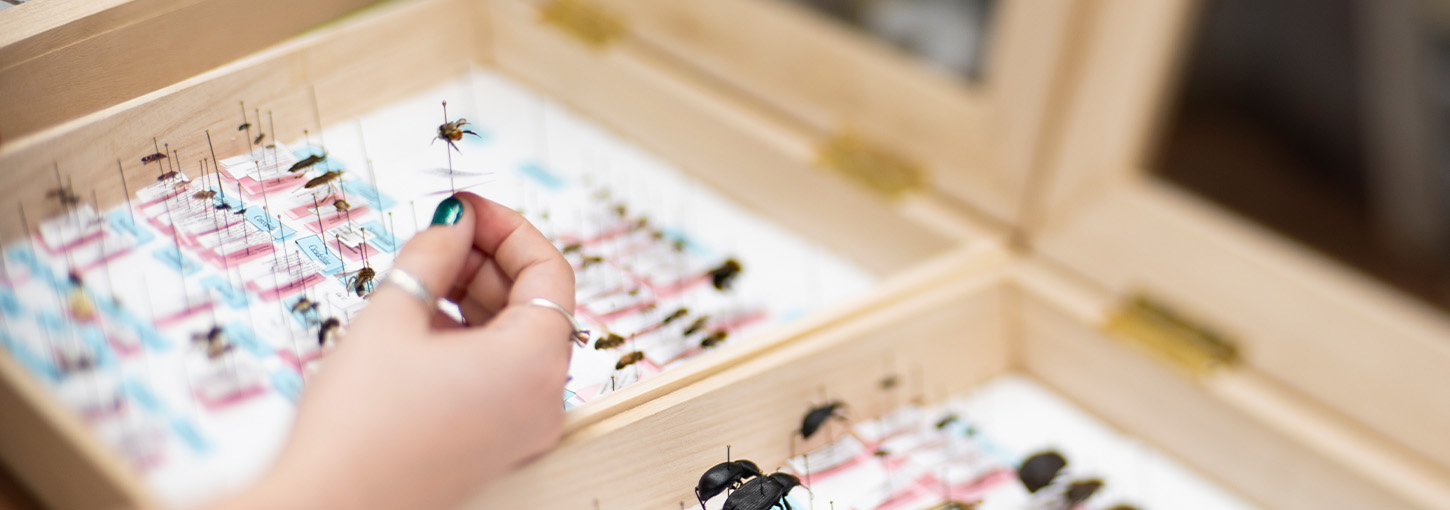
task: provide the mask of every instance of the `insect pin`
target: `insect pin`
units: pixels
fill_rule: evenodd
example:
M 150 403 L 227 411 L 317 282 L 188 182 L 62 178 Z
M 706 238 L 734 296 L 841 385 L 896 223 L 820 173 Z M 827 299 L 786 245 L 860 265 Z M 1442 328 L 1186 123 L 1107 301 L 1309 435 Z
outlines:
M 767 476 L 758 476 L 745 483 L 728 496 L 721 510 L 768 510 L 774 508 L 792 509 L 786 497 L 792 489 L 802 485 L 798 477 L 785 473 L 778 472 Z
M 838 412 L 845 408 L 844 402 L 837 401 L 832 401 L 825 404 L 811 408 L 803 418 L 800 430 L 798 431 L 802 438 L 807 439 L 814 435 L 827 420 L 832 418 L 845 421 L 845 417 Z
M 143 165 L 159 161 L 168 157 L 165 153 L 157 152 L 152 154 L 144 156 L 140 159 Z
M 644 353 L 640 351 L 632 351 L 622 356 L 615 365 L 615 370 L 622 370 L 627 367 L 635 364 L 644 359 Z
M 468 129 L 469 123 L 464 117 L 457 120 L 444 123 L 438 126 L 437 135 L 435 140 L 442 140 L 449 145 L 452 150 L 459 151 L 455 142 L 462 139 L 465 134 L 472 135 L 476 137 L 481 136 L 476 133 Z M 446 112 L 446 100 L 443 104 Z
M 354 273 L 348 280 L 348 286 L 358 297 L 362 297 L 369 289 L 376 275 L 376 271 L 372 268 L 368 266 L 364 266 Z
M 337 344 L 337 340 L 341 333 L 341 324 L 340 320 L 334 317 L 329 317 L 320 324 L 318 335 L 318 342 L 319 346 L 325 346 Z
M 1051 484 L 1061 471 L 1067 464 L 1066 459 L 1060 454 L 1054 451 L 1048 451 L 1035 454 L 1024 460 L 1017 471 L 1018 477 L 1029 493 L 1034 493 Z
M 598 350 L 611 349 L 622 346 L 626 342 L 625 338 L 615 333 L 609 333 L 606 335 L 596 340 L 594 349 Z
M 726 260 L 719 266 L 709 271 L 709 275 L 711 279 L 712 286 L 718 290 L 724 291 L 730 289 L 733 283 L 742 270 L 742 267 L 739 262 L 732 258 Z
M 324 153 L 319 155 L 317 154 L 310 155 L 303 159 L 291 165 L 287 171 L 290 173 L 294 173 L 305 170 L 321 162 L 326 159 L 327 155 Z
M 704 503 L 728 489 L 739 489 L 748 478 L 764 476 L 756 465 L 752 461 L 742 459 L 738 461 L 726 461 L 711 467 L 702 474 L 694 490 L 701 507 L 706 508 Z

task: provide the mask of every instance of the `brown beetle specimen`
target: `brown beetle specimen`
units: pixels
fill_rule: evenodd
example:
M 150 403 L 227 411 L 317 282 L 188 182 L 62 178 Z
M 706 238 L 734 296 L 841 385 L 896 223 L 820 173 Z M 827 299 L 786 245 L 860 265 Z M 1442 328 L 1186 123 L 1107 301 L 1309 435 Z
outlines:
M 163 153 L 158 152 L 142 157 L 141 160 L 143 164 L 147 164 L 159 161 L 168 157 L 167 155 Z
M 609 333 L 609 334 L 598 339 L 595 344 L 595 350 L 613 349 L 622 346 L 627 340 L 623 337 L 614 333 Z
M 330 184 L 340 179 L 343 171 L 337 170 L 325 172 L 317 177 L 311 179 L 303 186 L 308 189 Z
M 304 170 L 321 162 L 326 159 L 327 155 L 325 153 L 320 155 L 314 154 L 307 157 L 293 164 L 288 170 L 289 173 L 295 173 Z

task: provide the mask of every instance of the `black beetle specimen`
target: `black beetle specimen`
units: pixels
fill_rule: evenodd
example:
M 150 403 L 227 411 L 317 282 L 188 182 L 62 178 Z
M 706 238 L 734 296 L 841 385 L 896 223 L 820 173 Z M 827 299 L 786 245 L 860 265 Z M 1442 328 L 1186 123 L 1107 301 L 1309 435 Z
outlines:
M 737 261 L 733 259 L 727 259 L 719 266 L 713 269 L 709 273 L 712 284 L 716 289 L 722 291 L 727 290 L 732 287 L 733 282 L 742 270 L 741 264 Z
M 1062 497 L 1062 508 L 1066 509 L 1077 505 L 1085 501 L 1094 495 L 1104 485 L 1102 481 L 1097 479 L 1073 481 L 1065 490 Z
M 709 316 L 704 316 L 699 318 L 686 327 L 682 332 L 682 335 L 689 336 L 704 329 L 709 319 Z
M 845 404 L 839 401 L 832 401 L 820 406 L 814 407 L 807 413 L 803 419 L 801 428 L 799 432 L 804 439 L 808 439 L 818 431 L 819 429 L 828 419 L 833 418 L 844 420 L 844 416 L 838 414 L 838 411 L 844 408 Z
M 1035 454 L 1024 460 L 1017 472 L 1019 478 L 1029 493 L 1034 493 L 1050 484 L 1067 464 L 1066 459 L 1060 454 L 1054 451 L 1048 451 Z
M 325 345 L 339 333 L 341 328 L 341 321 L 333 316 L 324 320 L 320 325 L 318 335 L 319 346 Z
M 792 475 L 778 472 L 767 476 L 762 476 L 752 479 L 744 484 L 727 498 L 722 510 L 768 510 L 774 508 L 782 508 L 786 510 L 792 510 L 785 498 L 794 487 L 801 485 L 800 479 Z
M 700 478 L 695 489 L 695 493 L 703 510 L 705 502 L 723 492 L 728 488 L 737 489 L 745 482 L 747 478 L 764 476 L 756 465 L 748 459 L 730 462 L 724 462 L 716 465 L 707 470 Z
M 709 335 L 703 338 L 700 344 L 702 348 L 707 349 L 715 347 L 724 341 L 728 336 L 728 332 L 721 330 L 715 330 Z
M 667 316 L 662 320 L 661 325 L 667 325 L 676 320 L 683 318 L 689 314 L 688 308 L 679 308 Z

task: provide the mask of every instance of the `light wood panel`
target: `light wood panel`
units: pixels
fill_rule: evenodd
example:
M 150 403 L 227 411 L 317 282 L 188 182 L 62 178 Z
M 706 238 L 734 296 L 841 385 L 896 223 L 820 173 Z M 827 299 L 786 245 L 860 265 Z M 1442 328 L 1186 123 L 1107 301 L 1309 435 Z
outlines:
M 1103 337 L 1091 323 L 1043 300 L 1029 288 L 1020 299 L 1021 307 L 1016 318 L 1023 333 L 1022 364 L 1029 373 L 1109 423 L 1147 441 L 1237 493 L 1268 508 L 1287 509 L 1356 508 L 1417 508 L 1416 502 L 1371 483 L 1356 472 L 1297 442 L 1293 427 L 1277 430 L 1243 414 L 1233 403 L 1221 401 L 1145 354 Z
M 1007 367 L 1003 290 L 999 272 L 951 279 L 950 283 L 898 300 L 781 347 L 726 371 L 625 411 L 565 439 L 556 450 L 485 488 L 467 507 L 482 509 L 518 508 L 574 510 L 591 507 L 596 497 L 604 508 L 648 509 L 676 507 L 677 502 L 693 502 L 692 490 L 702 470 L 724 460 L 725 444 L 731 444 L 734 457 L 755 460 L 764 470 L 779 467 L 790 453 L 790 436 L 812 404 L 820 404 L 822 387 L 829 398 L 846 401 L 850 418 L 860 420 L 883 410 L 889 397 L 876 386 L 881 377 L 895 372 L 905 380 L 894 400 L 899 403 L 922 393 L 929 399 L 963 391 L 1004 372 Z M 797 445 L 798 454 L 825 441 L 825 435 Z M 559 489 L 560 480 L 569 480 L 569 490 Z
M 1150 180 L 1113 190 L 1069 225 L 1037 240 L 1042 251 L 1077 273 L 1105 286 L 1115 296 L 1143 288 L 1237 338 L 1247 368 L 1275 380 L 1364 424 L 1446 468 L 1450 468 L 1450 443 L 1444 433 L 1450 426 L 1450 325 L 1443 316 L 1270 234 L 1243 224 L 1175 189 Z
M 893 205 L 834 174 L 811 168 L 813 136 L 790 121 L 761 110 L 717 83 L 698 80 L 638 45 L 626 44 L 602 51 L 586 46 L 562 32 L 539 24 L 534 6 L 519 0 L 492 0 L 494 58 L 499 66 L 668 160 L 725 195 L 878 274 L 888 274 L 947 248 L 951 243 L 989 236 L 987 227 L 974 227 L 965 219 L 952 229 L 912 220 Z
M 135 0 L 76 19 L 0 49 L 0 122 L 0 146 L 59 123 L 109 107 L 186 79 L 272 45 L 365 6 L 378 0 L 311 0 L 304 2 L 285 0 Z M 37 10 L 50 10 L 42 1 Z
M 182 169 L 195 174 L 202 158 L 210 156 L 204 131 L 210 129 L 219 158 L 246 152 L 246 141 L 237 135 L 236 126 L 241 123 L 237 101 L 275 113 L 276 136 L 286 140 L 301 138 L 303 129 L 316 129 L 311 100 L 314 86 L 324 123 L 348 118 L 464 71 L 478 48 L 471 41 L 460 45 L 457 34 L 473 31 L 469 5 L 461 0 L 418 0 L 392 3 L 345 23 L 322 29 L 218 69 L 0 147 L 0 203 L 6 204 L 6 213 L 0 216 L 0 234 L 11 240 L 23 229 L 14 204 L 23 204 L 31 221 L 60 212 L 59 205 L 44 199 L 46 190 L 55 187 L 54 167 L 76 183 L 75 193 L 87 200 L 95 189 L 103 206 L 119 203 L 124 195 L 116 162 L 120 158 L 131 191 L 156 181 L 159 164 L 142 165 L 139 158 L 153 152 L 152 136 L 179 151 Z
M 93 435 L 74 413 L 62 408 L 46 389 L 8 355 L 0 355 L 0 436 L 0 462 L 20 479 L 35 496 L 53 508 L 108 508 L 156 506 L 140 478 Z
M 920 162 L 931 175 L 933 187 L 1001 221 L 1013 220 L 1052 113 L 1050 102 L 1060 83 L 1061 56 L 1082 3 L 1056 0 L 1001 3 L 991 22 L 991 38 L 986 44 L 989 65 L 984 83 L 973 87 L 925 63 L 814 13 L 778 0 L 604 0 L 628 18 L 637 40 L 671 56 L 678 66 L 693 67 L 750 95 L 754 100 L 808 125 L 819 139 L 847 127 Z

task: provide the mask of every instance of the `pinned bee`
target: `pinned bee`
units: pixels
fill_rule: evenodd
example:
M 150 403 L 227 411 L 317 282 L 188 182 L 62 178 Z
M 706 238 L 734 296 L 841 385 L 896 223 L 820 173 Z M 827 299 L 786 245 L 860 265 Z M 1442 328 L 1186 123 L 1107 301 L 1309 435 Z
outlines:
M 718 290 L 724 291 L 730 289 L 736 279 L 742 270 L 741 264 L 733 258 L 726 260 L 719 266 L 711 270 L 708 274 L 711 279 L 712 286 Z
M 615 370 L 622 370 L 627 367 L 636 364 L 644 359 L 644 353 L 640 351 L 632 351 L 622 356 L 616 363 Z
M 364 266 L 349 277 L 347 286 L 360 298 L 369 291 L 376 276 L 376 271 L 372 268 L 368 266 Z
M 454 142 L 461 140 L 465 134 L 472 135 L 476 137 L 481 136 L 476 133 L 468 129 L 469 123 L 464 117 L 457 120 L 444 123 L 438 126 L 436 140 L 443 140 L 452 150 L 460 151 Z M 447 103 L 443 100 L 444 115 L 446 120 L 447 116 L 446 109 Z

